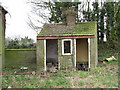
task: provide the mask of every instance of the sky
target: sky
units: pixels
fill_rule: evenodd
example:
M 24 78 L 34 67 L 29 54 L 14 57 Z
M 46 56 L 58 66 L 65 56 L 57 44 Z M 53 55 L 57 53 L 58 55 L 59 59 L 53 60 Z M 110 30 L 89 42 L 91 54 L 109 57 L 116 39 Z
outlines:
M 8 11 L 8 14 L 6 14 L 6 34 L 5 32 L 6 36 L 5 35 L 6 39 L 8 37 L 12 38 L 12 39 L 21 37 L 24 38 L 25 36 L 29 36 L 27 37 L 32 38 L 36 43 L 36 38 L 37 34 L 33 29 L 28 26 L 27 22 L 29 21 L 28 19 L 28 15 L 33 16 L 34 18 L 34 14 L 31 13 L 32 9 L 32 6 L 26 2 L 28 2 L 28 0 L 0 0 L 0 4 Z M 43 24 L 39 24 L 41 28 L 42 25 Z M 40 20 L 42 20 L 41 18 Z
M 17 38 L 19 37 L 23 37 L 28 36 L 30 38 L 34 39 L 36 42 L 36 36 L 37 36 L 36 32 L 29 27 L 27 23 L 28 21 L 28 16 L 31 11 L 32 10 L 30 6 L 27 2 L 29 0 L 0 0 L 1 5 L 8 11 L 8 14 L 6 14 L 6 37 L 14 38 L 17 37 Z
M 30 38 L 34 39 L 35 43 L 36 41 L 36 39 L 37 33 L 29 27 L 27 23 L 28 21 L 28 15 L 30 14 L 32 13 L 30 13 L 32 9 L 30 5 L 26 2 L 28 2 L 28 0 L 0 0 L 1 5 L 8 11 L 8 14 L 6 14 L 6 34 L 5 32 L 6 36 L 5 35 L 6 39 L 8 37 L 13 38 L 13 39 L 17 37 L 17 38 L 22 37 L 28 36 Z

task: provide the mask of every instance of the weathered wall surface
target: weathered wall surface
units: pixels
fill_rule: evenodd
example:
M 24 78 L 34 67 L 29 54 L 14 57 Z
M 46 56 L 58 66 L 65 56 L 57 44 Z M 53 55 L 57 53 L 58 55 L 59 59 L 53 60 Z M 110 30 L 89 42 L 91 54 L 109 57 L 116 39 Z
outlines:
M 36 64 L 36 50 L 34 49 L 6 49 L 5 52 L 5 67 L 17 67 L 26 66 L 31 68 L 32 66 Z
M 2 50 L 3 52 L 2 47 L 2 37 L 3 39 L 2 30 L 2 12 L 0 7 L 0 69 L 1 71 L 2 63 Z
M 95 36 L 95 37 L 90 39 L 90 68 L 93 69 L 97 66 L 98 60 L 98 51 L 97 38 L 97 25 L 96 23 Z
M 45 56 L 45 52 L 44 48 L 45 50 L 44 45 L 44 40 L 37 40 L 37 73 L 39 73 L 39 74 L 43 71 L 45 66 L 44 65 Z
M 0 6 L 0 74 L 1 76 L 2 69 L 4 62 L 5 48 L 5 15 L 7 12 L 4 8 Z M 0 90 L 2 87 L 1 88 L 2 81 L 1 83 L 2 79 L 1 81 L 2 77 L 0 77 Z
M 2 31 L 2 12 L 0 7 L 0 90 L 2 87 L 1 88 L 2 83 L 2 79 L 1 75 L 2 69 L 2 36 L 3 38 Z
M 69 70 L 73 70 L 75 68 L 74 63 L 75 65 L 74 52 L 74 41 L 72 38 L 72 44 L 73 46 L 72 51 L 72 55 L 62 55 L 62 39 L 59 39 L 58 42 L 58 66 L 59 70 L 67 70 L 65 69 Z M 44 40 L 37 40 L 37 72 L 39 73 L 45 69 L 45 51 Z
M 72 51 L 72 55 L 62 55 L 62 40 L 60 40 L 62 39 L 58 40 L 58 62 L 60 66 L 59 69 L 62 70 L 73 70 L 74 68 L 74 41 L 72 38 L 72 44 L 73 46 Z
M 4 12 L 2 7 L 0 7 L 0 61 L 2 62 L 0 62 L 3 67 L 4 62 L 5 48 L 5 12 Z

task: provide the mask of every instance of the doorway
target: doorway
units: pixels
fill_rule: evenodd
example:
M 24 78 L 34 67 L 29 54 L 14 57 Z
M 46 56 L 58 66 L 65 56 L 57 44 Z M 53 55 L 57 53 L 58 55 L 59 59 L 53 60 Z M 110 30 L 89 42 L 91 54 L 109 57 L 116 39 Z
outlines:
M 46 40 L 46 61 L 47 71 L 50 72 L 56 72 L 56 71 L 58 68 L 58 40 L 54 39 L 56 40 Z
M 88 39 L 86 38 L 79 38 L 81 39 L 76 39 L 76 66 L 77 70 L 86 70 L 84 71 L 88 70 L 88 61 L 89 63 L 88 54 Z

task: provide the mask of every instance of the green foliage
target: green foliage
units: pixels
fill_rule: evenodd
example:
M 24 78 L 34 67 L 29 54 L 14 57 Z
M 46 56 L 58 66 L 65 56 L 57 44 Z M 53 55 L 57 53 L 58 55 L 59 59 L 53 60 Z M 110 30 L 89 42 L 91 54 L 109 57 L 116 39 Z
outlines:
M 61 71 L 60 71 L 55 74 L 49 75 L 52 77 L 61 77 L 62 78 L 74 76 L 70 73 L 65 73 Z M 62 73 L 61 74 L 61 72 L 62 72 Z
M 55 14 L 51 14 L 53 15 L 49 18 L 50 22 L 59 23 L 60 22 L 64 22 L 66 20 L 65 16 L 62 16 L 62 11 L 63 11 L 68 8 L 73 7 L 74 7 L 77 12 L 78 8 L 78 4 L 81 4 L 81 2 L 54 2 L 53 9 L 52 9 L 54 13 Z
M 57 86 L 64 86 L 64 87 L 68 86 L 68 80 L 66 80 L 63 78 L 59 78 L 59 82 L 57 82 Z
M 92 88 L 90 87 L 98 88 L 96 87 L 102 88 L 106 88 L 110 87 L 110 88 L 114 87 L 114 88 L 116 87 L 117 89 L 118 85 L 118 73 L 117 75 L 118 70 L 114 68 L 114 70 L 109 70 L 105 67 L 96 67 L 96 69 L 92 70 L 89 72 L 83 72 L 79 71 L 74 72 L 70 72 L 71 75 L 70 76 L 68 75 L 69 76 L 64 75 L 67 74 L 63 72 L 58 72 L 59 75 L 54 77 L 54 76 L 50 78 L 42 78 L 38 75 L 33 76 L 31 75 L 7 75 L 3 76 L 2 80 L 3 84 L 3 88 L 8 88 L 6 87 L 11 86 L 13 88 Z M 83 75 L 86 75 L 87 73 L 87 77 Z M 60 75 L 64 76 L 66 77 L 60 77 L 62 76 Z M 60 73 L 62 74 L 61 75 L 60 74 Z M 82 74 L 82 78 L 81 76 Z
M 9 49 L 14 49 L 27 48 L 35 48 L 36 46 L 34 42 L 30 37 L 30 39 L 27 37 L 23 38 L 22 38 L 8 39 L 6 37 L 6 48 Z
M 98 47 L 98 54 L 99 60 L 104 60 L 102 59 L 108 58 L 112 56 L 114 56 L 118 61 L 118 54 L 120 50 L 120 49 L 114 50 L 116 49 L 111 48 L 107 48 L 107 45 L 105 43 L 101 46 L 100 44 Z M 116 65 L 114 64 L 118 65 L 118 62 L 114 61 L 115 62 L 110 62 L 108 63 L 113 64 Z M 103 52 L 104 52 L 104 53 L 103 54 Z
M 89 75 L 89 73 L 85 72 L 81 72 L 79 75 L 82 77 L 87 78 Z
M 104 45 L 104 48 L 99 47 L 99 59 L 102 60 L 107 57 L 115 56 L 115 57 L 118 61 L 112 61 L 105 64 L 99 64 L 98 62 L 98 66 L 94 69 L 90 69 L 90 72 L 86 71 L 77 71 L 73 72 L 57 71 L 59 72 L 52 74 L 54 73 L 48 73 L 47 76 L 51 75 L 49 76 L 52 78 L 44 78 L 40 77 L 40 75 L 7 75 L 3 75 L 2 78 L 2 87 L 4 88 L 8 88 L 8 86 L 11 86 L 13 88 L 109 88 L 118 88 L 118 64 L 119 58 L 116 57 L 120 56 L 120 55 L 118 55 L 119 50 L 109 49 L 107 49 Z M 20 71 L 18 67 L 20 66 L 16 67 L 18 68 L 6 68 L 2 70 L 2 72 L 7 73 L 19 72 Z M 28 69 L 29 69 L 32 67 L 30 66 Z M 31 71 L 27 70 L 30 72 L 33 72 Z M 37 65 L 32 65 L 35 66 Z M 26 72 L 28 71 L 23 71 Z
M 9 49 L 13 49 L 11 48 L 18 49 L 20 48 L 19 42 L 15 37 L 15 40 L 13 40 L 9 41 L 9 43 L 7 47 Z
M 79 83 L 80 86 L 83 86 L 84 84 L 83 80 L 82 82 L 81 80 Z
M 119 15 L 120 9 L 120 2 L 104 2 L 98 3 L 100 2 L 94 2 L 92 3 L 93 9 L 92 11 L 89 6 L 90 3 L 88 3 L 88 8 L 87 10 L 83 10 L 83 11 L 84 20 L 91 21 L 96 21 L 98 22 L 97 25 L 98 42 L 99 43 L 102 45 L 104 43 L 103 41 L 104 35 L 106 32 L 107 38 L 107 44 L 105 44 L 109 47 L 118 49 L 116 48 L 120 47 L 118 46 L 119 42 L 120 34 L 119 32 L 120 28 L 119 29 L 120 21 Z
M 78 15 L 83 15 L 83 19 L 81 16 L 77 16 L 76 18 L 77 22 L 92 21 L 97 21 L 97 31 L 98 39 L 98 43 L 102 45 L 105 42 L 103 41 L 105 33 L 107 36 L 107 41 L 106 43 L 107 47 L 116 48 L 117 50 L 120 45 L 120 31 L 119 33 L 120 27 L 120 1 L 110 2 L 102 1 L 104 2 L 97 2 L 99 0 L 95 0 L 96 2 L 92 2 L 92 3 L 92 7 L 91 4 L 90 6 L 91 2 L 86 1 L 88 2 L 84 3 L 78 2 L 61 2 L 63 1 L 59 2 L 55 2 L 54 0 L 52 2 L 48 1 L 49 2 L 45 2 L 41 4 L 42 3 L 35 3 L 36 6 L 38 6 L 38 8 L 43 8 L 43 6 L 45 10 L 47 7 L 50 11 L 50 15 L 52 16 L 49 16 L 48 21 L 51 23 L 59 23 L 63 22 L 63 24 L 66 19 L 65 16 L 62 16 L 62 10 L 63 12 L 66 8 L 73 7 L 74 7 L 76 11 L 80 12 L 81 14 Z M 82 5 L 82 4 L 84 5 L 80 8 L 78 8 L 78 5 Z M 83 6 L 84 8 L 86 4 L 86 8 L 84 10 Z M 42 15 L 42 19 L 44 16 L 45 15 Z M 46 14 L 45 17 L 47 17 Z

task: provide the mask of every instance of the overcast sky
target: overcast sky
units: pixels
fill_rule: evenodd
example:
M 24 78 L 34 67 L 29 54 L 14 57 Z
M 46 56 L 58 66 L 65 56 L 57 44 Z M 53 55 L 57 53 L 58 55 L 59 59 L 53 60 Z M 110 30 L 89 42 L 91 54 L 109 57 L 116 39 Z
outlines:
M 10 37 L 12 38 L 19 37 L 23 37 L 28 36 L 30 38 L 34 39 L 36 42 L 36 36 L 37 36 L 36 32 L 29 27 L 27 23 L 28 21 L 28 14 L 30 14 L 31 10 L 32 10 L 30 5 L 26 2 L 28 2 L 28 0 L 0 0 L 1 4 L 1 5 L 10 13 L 6 14 L 6 37 Z
M 30 38 L 34 39 L 36 42 L 36 36 L 37 36 L 36 32 L 29 27 L 27 23 L 28 21 L 28 15 L 31 15 L 31 11 L 32 11 L 30 4 L 26 3 L 29 1 L 27 0 L 0 0 L 0 4 L 8 11 L 8 14 L 6 14 L 6 37 L 14 38 L 17 37 L 23 37 L 28 36 Z M 91 0 L 93 1 L 95 0 Z M 39 25 L 41 25 L 40 23 Z
M 12 37 L 10 38 L 20 37 L 18 36 L 23 37 L 28 36 L 28 37 L 33 39 L 36 40 L 36 35 L 37 35 L 35 31 L 30 28 L 27 24 L 28 20 L 28 14 L 30 13 L 31 9 L 30 5 L 26 3 L 28 1 L 26 0 L 0 0 L 2 6 L 9 12 L 6 16 L 6 37 Z

